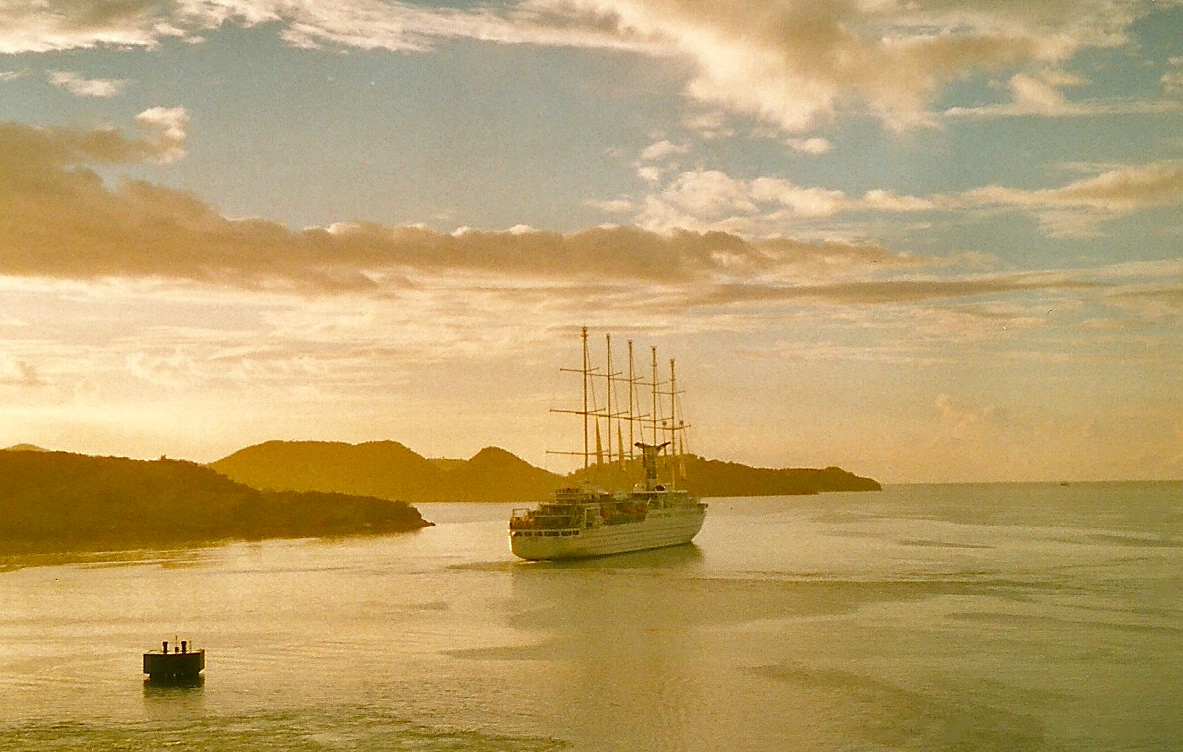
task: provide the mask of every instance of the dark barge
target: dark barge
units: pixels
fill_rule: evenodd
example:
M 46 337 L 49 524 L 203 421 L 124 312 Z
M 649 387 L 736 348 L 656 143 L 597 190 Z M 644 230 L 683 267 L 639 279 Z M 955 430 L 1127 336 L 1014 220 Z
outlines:
M 161 652 L 152 651 L 143 653 L 143 673 L 148 674 L 148 682 L 161 684 L 195 682 L 201 679 L 201 673 L 205 666 L 205 649 L 191 650 L 188 641 L 182 640 L 179 645 L 175 645 L 170 653 L 168 641 L 163 641 Z

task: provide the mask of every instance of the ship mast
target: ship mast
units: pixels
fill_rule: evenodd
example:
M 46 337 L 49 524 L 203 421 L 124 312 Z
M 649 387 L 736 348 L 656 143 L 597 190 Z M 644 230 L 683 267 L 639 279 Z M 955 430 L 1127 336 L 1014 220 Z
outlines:
M 636 418 L 634 403 L 634 396 L 636 380 L 634 369 L 633 344 L 633 340 L 628 340 L 628 363 L 629 373 L 628 382 L 629 396 L 628 419 L 629 431 L 628 452 L 630 462 L 634 457 L 634 422 Z
M 677 384 L 675 370 L 675 360 L 671 358 L 669 362 L 670 370 L 670 409 L 669 418 L 670 454 L 671 458 L 670 469 L 670 489 L 676 488 L 677 465 L 680 452 L 678 446 L 678 425 L 676 419 Z
M 612 456 L 612 404 L 613 382 L 611 334 L 607 332 L 606 337 L 606 418 L 607 440 L 607 456 L 610 464 Z
M 588 332 L 586 327 L 581 328 L 582 368 L 560 368 L 560 371 L 580 374 L 582 379 L 582 409 L 570 409 L 552 408 L 550 412 L 572 414 L 582 416 L 583 422 L 583 451 L 559 451 L 547 450 L 547 454 L 554 454 L 574 456 L 582 456 L 585 480 L 590 469 L 593 452 L 591 444 L 593 428 L 597 438 L 597 454 L 599 450 L 600 429 L 599 420 L 601 412 L 595 405 L 593 377 L 598 376 L 599 370 L 591 365 L 588 341 Z M 592 424 L 593 417 L 597 423 Z
M 658 409 L 658 386 L 657 363 L 657 355 L 655 346 L 651 346 L 652 396 L 652 412 L 651 416 L 652 432 L 652 444 L 657 445 L 659 440 L 658 427 L 659 416 Z
M 671 453 L 676 453 L 676 388 L 675 361 L 671 358 L 669 362 L 670 370 L 670 393 L 669 434 L 671 446 Z
M 676 418 L 678 393 L 675 360 L 669 359 L 669 389 L 659 378 L 656 346 L 651 346 L 651 381 L 647 382 L 638 376 L 635 367 L 633 340 L 628 341 L 628 377 L 613 371 L 611 335 L 606 335 L 606 403 L 604 409 L 597 405 L 595 380 L 603 373 L 591 364 L 587 327 L 581 327 L 582 364 L 580 368 L 559 368 L 562 372 L 580 373 L 582 381 L 582 409 L 551 408 L 551 412 L 581 415 L 583 420 L 583 451 L 548 451 L 546 453 L 575 456 L 582 455 L 585 481 L 591 469 L 593 455 L 597 465 L 604 463 L 601 417 L 605 420 L 608 433 L 608 463 L 613 462 L 613 447 L 612 428 L 615 421 L 618 434 L 615 441 L 618 459 L 623 463 L 625 458 L 624 442 L 621 421 L 629 423 L 629 439 L 628 460 L 635 460 L 634 448 L 641 448 L 643 456 L 652 451 L 654 464 L 658 455 L 667 447 L 667 459 L 681 454 L 679 432 L 687 427 Z M 614 413 L 614 403 L 620 403 L 619 395 L 612 399 L 616 381 L 625 381 L 628 386 L 628 410 Z M 636 388 L 643 385 L 651 388 L 651 412 L 648 416 L 640 411 L 640 398 Z M 663 415 L 664 399 L 668 394 L 669 400 L 668 414 Z M 651 428 L 645 431 L 646 417 Z M 593 430 L 595 441 L 594 451 L 592 446 Z M 646 444 L 647 433 L 652 443 Z
M 582 389 L 583 407 L 582 411 L 583 419 L 583 454 L 585 477 L 589 466 L 590 449 L 589 444 L 589 381 L 590 377 L 589 366 L 589 357 L 587 340 L 588 336 L 587 328 L 583 327 L 581 331 L 582 347 Z

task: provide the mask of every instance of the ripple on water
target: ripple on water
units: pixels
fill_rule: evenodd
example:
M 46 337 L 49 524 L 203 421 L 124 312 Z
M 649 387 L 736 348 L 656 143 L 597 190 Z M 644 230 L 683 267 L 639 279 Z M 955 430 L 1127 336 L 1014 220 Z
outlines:
M 214 715 L 193 720 L 128 723 L 91 721 L 87 722 L 36 721 L 0 727 L 0 750 L 44 751 L 121 750 L 125 752 L 156 752 L 160 750 L 200 750 L 208 752 L 265 750 L 269 752 L 347 750 L 442 752 L 554 752 L 571 748 L 569 742 L 551 738 L 486 733 L 480 730 L 431 726 L 396 717 L 377 708 L 328 708 L 322 709 L 239 715 Z

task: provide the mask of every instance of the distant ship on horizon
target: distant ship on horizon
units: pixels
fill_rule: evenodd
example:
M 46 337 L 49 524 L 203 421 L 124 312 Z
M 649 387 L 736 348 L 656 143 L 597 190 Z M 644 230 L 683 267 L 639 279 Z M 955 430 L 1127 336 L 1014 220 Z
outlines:
M 581 486 L 556 490 L 554 497 L 535 508 L 514 509 L 509 520 L 509 541 L 512 554 L 529 561 L 593 557 L 690 543 L 704 524 L 707 504 L 676 487 L 685 423 L 677 419 L 678 392 L 674 360 L 670 360 L 669 382 L 658 380 L 656 348 L 652 348 L 652 381 L 643 383 L 635 375 L 631 340 L 628 349 L 628 373 L 625 377 L 612 371 L 611 336 L 607 335 L 607 361 L 604 373 L 590 365 L 587 327 L 582 328 L 583 365 L 580 369 L 562 369 L 581 373 L 583 385 L 582 410 L 556 410 L 583 417 L 583 452 L 560 452 L 583 457 L 583 476 Z M 592 483 L 596 470 L 606 468 L 600 426 L 605 423 L 608 438 L 607 465 L 624 465 L 639 448 L 645 479 L 628 490 L 605 490 Z M 650 386 L 651 413 L 639 413 L 636 387 Z M 627 384 L 627 405 L 612 405 L 616 385 Z M 594 386 L 596 378 L 604 381 L 606 399 L 602 409 L 596 404 Z M 668 479 L 659 480 L 659 466 L 664 458 Z M 591 444 L 593 429 L 595 438 L 594 465 Z M 612 435 L 616 431 L 616 451 L 614 460 Z M 630 437 L 627 447 L 623 437 L 626 427 Z M 639 430 L 641 441 L 632 440 Z M 668 396 L 668 414 L 663 411 Z M 643 440 L 648 427 L 649 441 Z

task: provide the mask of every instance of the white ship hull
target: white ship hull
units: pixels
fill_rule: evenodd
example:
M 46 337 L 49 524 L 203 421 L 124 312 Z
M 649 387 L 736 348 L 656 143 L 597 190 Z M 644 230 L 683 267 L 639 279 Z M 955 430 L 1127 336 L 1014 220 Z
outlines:
M 540 530 L 527 530 L 511 529 L 509 540 L 512 554 L 527 560 L 548 560 L 592 557 L 678 545 L 690 542 L 700 530 L 705 518 L 706 503 L 691 503 L 650 510 L 642 521 Z

